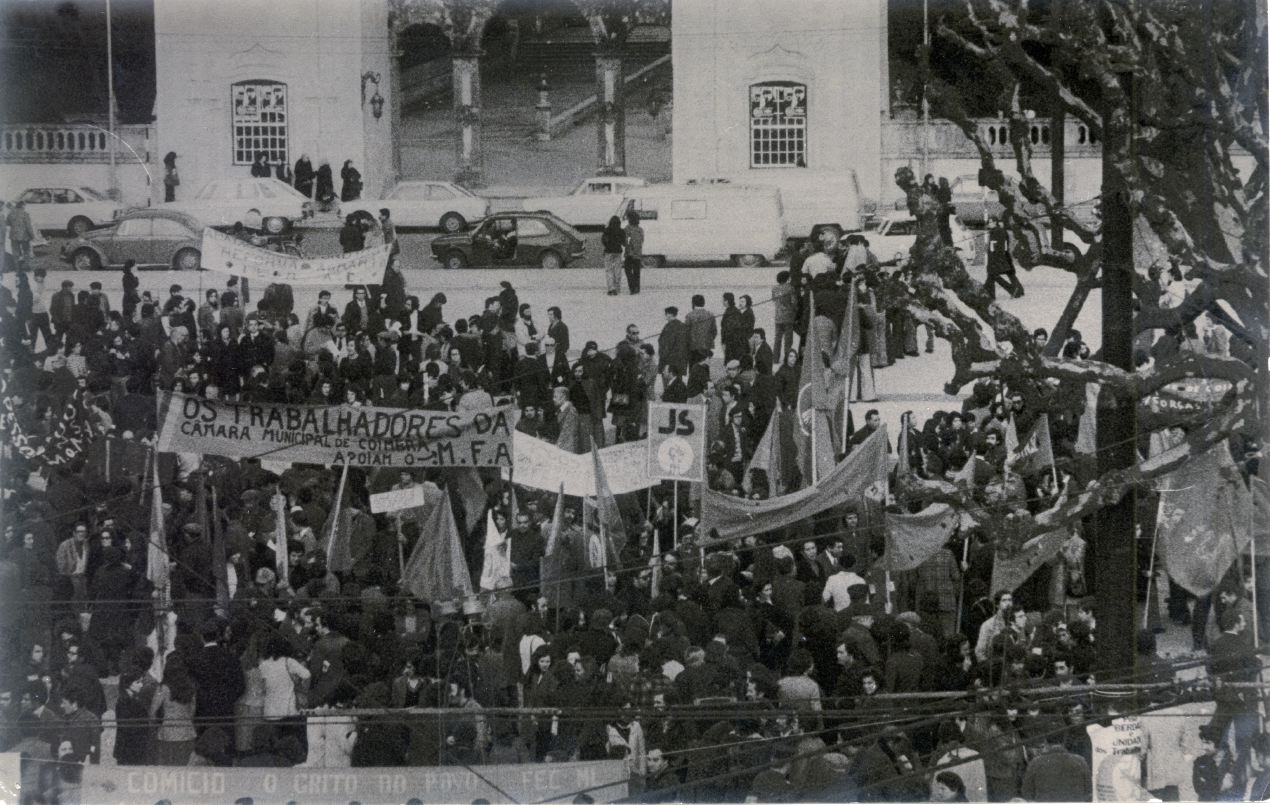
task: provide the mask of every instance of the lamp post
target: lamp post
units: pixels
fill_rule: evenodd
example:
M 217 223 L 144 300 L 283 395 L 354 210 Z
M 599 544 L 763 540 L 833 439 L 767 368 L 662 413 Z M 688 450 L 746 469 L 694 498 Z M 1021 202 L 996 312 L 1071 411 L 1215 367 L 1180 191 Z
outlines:
M 113 71 L 113 40 L 111 4 L 110 0 L 106 0 L 106 45 L 107 55 L 108 121 L 109 157 L 109 178 L 110 194 L 113 199 L 119 199 L 119 191 L 116 161 L 116 102 Z

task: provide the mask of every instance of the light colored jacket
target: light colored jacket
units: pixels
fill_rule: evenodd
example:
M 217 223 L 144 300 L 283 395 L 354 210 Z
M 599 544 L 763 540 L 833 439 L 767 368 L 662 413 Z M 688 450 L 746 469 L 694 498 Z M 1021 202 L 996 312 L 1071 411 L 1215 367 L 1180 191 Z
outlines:
M 305 680 L 310 678 L 310 672 L 304 665 L 292 658 L 285 657 L 276 659 L 262 659 L 259 666 L 264 685 L 263 716 L 268 719 L 277 719 L 297 715 L 295 683 L 295 677 Z

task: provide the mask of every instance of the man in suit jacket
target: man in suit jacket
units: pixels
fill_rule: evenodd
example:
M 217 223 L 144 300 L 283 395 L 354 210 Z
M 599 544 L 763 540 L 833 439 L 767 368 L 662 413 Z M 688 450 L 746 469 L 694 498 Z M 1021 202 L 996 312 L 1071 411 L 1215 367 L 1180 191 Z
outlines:
M 547 337 L 553 341 L 555 345 L 556 354 L 563 356 L 567 359 L 570 344 L 569 337 L 569 327 L 563 322 L 560 307 L 553 306 L 548 308 L 548 318 Z
M 679 372 L 672 366 L 666 366 L 663 370 L 663 391 L 661 401 L 671 403 L 686 403 L 690 397 L 688 388 Z
M 692 308 L 685 318 L 685 322 L 689 332 L 689 347 L 695 354 L 713 350 L 717 334 L 717 324 L 715 314 L 705 308 L 705 300 L 703 295 L 697 294 L 692 297 Z
M 682 374 L 689 364 L 689 342 L 687 326 L 677 318 L 678 314 L 678 307 L 671 306 L 665 308 L 666 323 L 660 333 L 658 339 L 658 365 L 659 371 L 669 365 L 676 368 L 677 373 Z
M 556 410 L 556 420 L 559 430 L 556 442 L 557 447 L 568 452 L 578 454 L 585 452 L 590 447 L 582 445 L 579 430 L 579 415 L 569 399 L 568 389 L 563 387 L 556 387 L 553 391 L 553 400 Z
M 275 340 L 268 334 L 262 331 L 260 327 L 260 321 L 254 317 L 247 321 L 247 331 L 240 340 L 244 368 L 250 370 L 251 366 L 259 365 L 267 369 L 273 364 Z
M 336 319 L 340 317 L 331 302 L 331 293 L 327 290 L 320 290 L 318 297 L 318 301 L 316 305 L 307 312 L 304 329 L 306 331 L 312 328 L 318 315 L 321 314 Z
M 225 629 L 224 623 L 217 618 L 211 618 L 202 625 L 200 631 L 204 646 L 190 654 L 188 664 L 190 674 L 196 684 L 195 721 L 196 727 L 200 733 L 213 726 L 219 726 L 223 729 L 232 722 L 237 701 L 245 691 L 246 685 L 241 663 L 235 654 L 220 643 L 223 638 Z
M 372 314 L 372 304 L 364 287 L 354 289 L 354 298 L 346 305 L 342 319 L 349 333 L 353 334 L 368 330 L 371 324 Z
M 773 371 L 774 354 L 772 348 L 766 341 L 766 334 L 764 328 L 756 328 L 752 334 L 750 340 L 751 351 L 755 372 L 759 375 L 771 375 Z
M 197 324 L 199 331 L 205 339 L 215 339 L 223 319 L 220 308 L 220 298 L 217 289 L 209 289 L 206 294 L 206 302 L 197 309 Z

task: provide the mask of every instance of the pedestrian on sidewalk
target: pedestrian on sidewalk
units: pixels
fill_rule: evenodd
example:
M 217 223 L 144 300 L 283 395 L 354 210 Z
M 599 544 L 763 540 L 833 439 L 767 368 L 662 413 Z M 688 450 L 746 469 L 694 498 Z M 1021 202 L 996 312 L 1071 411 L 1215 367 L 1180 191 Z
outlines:
M 633 295 L 638 294 L 640 290 L 644 235 L 644 231 L 640 225 L 639 214 L 631 208 L 626 215 L 628 224 L 625 230 L 625 255 L 623 264 L 629 291 Z
M 1009 234 L 1000 219 L 994 218 L 989 222 L 987 277 L 986 289 L 991 299 L 995 299 L 995 292 L 997 283 L 1013 298 L 1022 297 L 1024 290 L 1018 281 L 1010 250 Z
M 612 216 L 604 230 L 601 237 L 607 289 L 607 294 L 611 296 L 620 294 L 622 257 L 626 236 L 618 216 Z
M 19 200 L 7 217 L 8 236 L 11 243 L 17 270 L 22 271 L 28 269 L 32 254 L 31 244 L 35 236 L 34 228 L 29 215 L 25 208 L 25 201 Z
M 180 178 L 176 165 L 177 155 L 175 151 L 170 151 L 165 155 L 164 160 L 165 171 L 164 176 L 164 202 L 171 202 L 175 201 L 175 189 L 180 183 Z

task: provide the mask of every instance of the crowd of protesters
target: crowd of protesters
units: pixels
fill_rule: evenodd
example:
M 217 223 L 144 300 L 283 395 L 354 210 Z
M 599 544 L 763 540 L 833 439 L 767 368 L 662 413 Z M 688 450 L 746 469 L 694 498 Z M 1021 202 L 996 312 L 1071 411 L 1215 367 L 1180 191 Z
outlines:
M 844 505 L 792 527 L 722 544 L 701 531 L 687 489 L 678 508 L 669 487 L 621 497 L 629 537 L 603 572 L 576 564 L 550 589 L 537 571 L 554 523 L 555 494 L 515 489 L 494 472 L 483 479 L 496 544 L 510 544 L 509 573 L 462 606 L 400 594 L 397 552 L 432 536 L 368 509 L 375 473 L 348 473 L 352 568 L 330 571 L 325 546 L 340 473 L 325 466 L 271 466 L 263 446 L 260 460 L 160 454 L 164 534 L 150 534 L 149 460 L 103 470 L 85 458 L 38 473 L 40 458 L 11 449 L 4 460 L 3 637 L 8 666 L 0 670 L 0 750 L 95 764 L 388 766 L 626 759 L 634 788 L 650 801 L 921 800 L 1089 800 L 1091 749 L 1085 726 L 1126 710 L 1124 702 L 1100 703 L 1081 686 L 1093 680 L 1098 636 L 1078 528 L 1057 557 L 1015 591 L 989 595 L 996 534 L 969 526 L 914 572 L 886 573 L 879 562 L 887 545 L 873 504 Z M 156 300 L 125 267 L 122 298 L 21 272 L 0 301 L 7 414 L 27 434 L 50 434 L 70 404 L 95 439 L 151 440 L 155 390 L 258 402 L 476 410 L 513 398 L 520 411 L 517 429 L 573 452 L 643 437 L 648 401 L 701 401 L 709 405 L 709 488 L 759 498 L 782 492 L 746 468 L 777 406 L 796 411 L 808 327 L 832 350 L 854 297 L 862 332 L 857 400 L 877 399 L 871 372 L 918 353 L 918 323 L 891 296 L 911 278 L 911 265 L 879 265 L 862 237 L 828 238 L 800 253 L 775 277 L 773 338 L 755 324 L 754 299 L 725 293 L 717 310 L 698 294 L 655 335 L 629 325 L 617 346 L 570 343 L 566 312 L 550 306 L 543 317 L 505 280 L 479 311 L 451 312 L 445 294 L 414 297 L 394 260 L 380 285 L 320 293 L 316 307 L 296 309 L 290 287 L 272 284 L 250 308 L 233 281 L 196 299 L 178 284 Z M 996 493 L 1040 512 L 1059 496 L 1057 471 L 1020 479 L 1004 472 L 1006 424 L 1026 432 L 1037 413 L 1023 393 L 983 380 L 961 409 L 903 424 L 910 465 L 921 479 L 969 478 L 986 502 Z M 1193 790 L 1209 798 L 1266 783 L 1265 737 L 1257 737 L 1248 694 L 1227 691 L 1197 742 Z M 1213 672 L 1233 681 L 1255 679 L 1249 581 L 1234 568 L 1215 596 L 1169 610 L 1174 619 L 1193 618 L 1196 648 L 1209 647 Z M 169 647 L 156 617 L 147 563 L 155 539 L 167 543 L 175 620 Z M 1074 449 L 1083 396 L 1048 410 L 1056 454 L 1067 476 L 1079 475 Z M 1156 656 L 1153 631 L 1141 632 L 1138 666 L 1098 681 L 1172 681 L 1178 669 Z M 454 506 L 473 582 L 486 579 L 487 523 Z M 586 517 L 573 498 L 554 528 L 561 546 L 585 541 Z M 227 536 L 225 555 L 213 555 L 202 506 L 209 486 L 219 502 L 210 515 Z M 427 481 L 457 495 L 445 471 L 395 473 L 389 483 Z M 286 546 L 275 545 L 274 494 L 284 495 Z M 893 697 L 933 691 L 969 691 L 945 701 Z M 871 410 L 844 453 L 879 426 Z M 353 706 L 383 711 L 341 720 L 328 716 Z M 216 605 L 219 571 L 228 579 L 229 607 Z M 1180 695 L 1169 686 L 1144 698 L 1149 703 Z M 1063 352 L 1088 350 L 1073 331 Z M 980 778 L 958 759 L 978 755 Z M 285 550 L 288 573 L 279 579 L 277 550 Z

